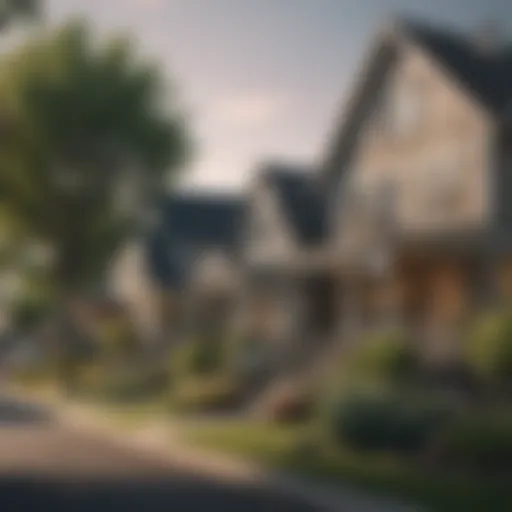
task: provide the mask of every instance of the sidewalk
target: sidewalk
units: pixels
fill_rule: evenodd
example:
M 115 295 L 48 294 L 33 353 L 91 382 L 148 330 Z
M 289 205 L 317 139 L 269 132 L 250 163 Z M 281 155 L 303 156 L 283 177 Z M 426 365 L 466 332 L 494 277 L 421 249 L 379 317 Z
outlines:
M 267 470 L 256 463 L 232 456 L 197 448 L 184 442 L 180 433 L 180 423 L 160 418 L 147 423 L 143 426 L 131 429 L 120 428 L 109 416 L 107 412 L 88 404 L 70 402 L 58 396 L 38 396 L 34 393 L 10 389 L 10 394 L 24 401 L 35 402 L 53 410 L 60 423 L 84 435 L 104 438 L 124 450 L 136 451 L 139 456 L 147 457 L 173 468 L 178 467 L 182 471 L 213 479 L 251 485 L 264 485 L 287 495 L 299 498 L 321 511 L 366 512 L 418 512 L 420 508 L 403 505 L 384 498 L 373 498 L 340 486 L 331 487 L 314 484 L 304 479 Z

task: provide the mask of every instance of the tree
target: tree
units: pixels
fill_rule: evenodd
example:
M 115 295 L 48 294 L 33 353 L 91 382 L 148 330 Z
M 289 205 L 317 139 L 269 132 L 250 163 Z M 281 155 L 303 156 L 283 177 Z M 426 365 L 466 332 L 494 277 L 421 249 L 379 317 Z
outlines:
M 0 0 L 0 30 L 4 29 L 12 23 L 12 22 L 20 20 L 30 20 L 36 18 L 40 13 L 40 2 L 37 0 Z
M 95 289 L 102 281 L 115 251 L 125 237 L 136 228 L 148 205 L 156 204 L 168 177 L 181 169 L 189 150 L 184 119 L 164 87 L 164 80 L 157 68 L 140 61 L 128 39 L 117 38 L 101 44 L 92 40 L 92 35 L 86 24 L 74 23 L 65 26 L 57 32 L 36 37 L 9 55 L 0 66 L 0 203 L 2 216 L 22 239 L 49 249 L 52 256 L 48 269 L 55 292 L 58 332 L 54 346 L 64 384 L 71 388 L 75 374 L 74 366 L 80 338 L 69 315 L 71 299 Z
M 146 206 L 155 202 L 168 174 L 177 172 L 184 160 L 188 147 L 183 118 L 174 105 L 164 105 L 164 81 L 157 69 L 138 60 L 129 40 L 118 38 L 103 44 L 93 44 L 91 34 L 86 25 L 73 23 L 64 27 L 59 31 L 33 40 L 10 55 L 0 70 L 0 107 L 2 111 L 0 133 L 0 198 L 5 210 L 18 229 L 51 248 L 55 257 L 52 266 L 54 282 L 62 295 L 76 294 L 100 281 L 114 250 L 136 223 Z

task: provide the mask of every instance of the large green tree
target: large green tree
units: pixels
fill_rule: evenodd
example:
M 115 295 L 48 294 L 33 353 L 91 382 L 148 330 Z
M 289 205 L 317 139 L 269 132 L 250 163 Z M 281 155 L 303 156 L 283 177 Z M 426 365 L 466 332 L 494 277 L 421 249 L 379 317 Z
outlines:
M 0 201 L 2 212 L 16 229 L 50 248 L 54 254 L 52 269 L 54 282 L 59 290 L 67 295 L 81 292 L 100 279 L 116 247 L 162 190 L 167 177 L 182 167 L 188 146 L 184 123 L 175 98 L 158 69 L 141 61 L 128 39 L 116 38 L 103 44 L 94 39 L 86 25 L 73 23 L 54 33 L 38 37 L 12 53 L 0 67 Z
M 0 30 L 3 29 L 15 21 L 28 20 L 33 20 L 39 16 L 41 6 L 39 0 L 0 0 Z

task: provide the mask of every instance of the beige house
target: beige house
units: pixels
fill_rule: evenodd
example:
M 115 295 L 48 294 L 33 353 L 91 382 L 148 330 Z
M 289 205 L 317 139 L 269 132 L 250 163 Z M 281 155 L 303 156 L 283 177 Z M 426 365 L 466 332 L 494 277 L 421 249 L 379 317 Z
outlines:
M 289 197 L 283 192 L 279 169 L 266 169 L 251 189 L 245 255 L 254 282 L 263 287 L 263 275 L 269 276 L 281 315 L 271 321 L 276 336 L 286 339 L 313 337 L 312 310 L 331 338 L 353 339 L 362 330 L 385 325 L 399 325 L 410 329 L 427 357 L 446 359 L 457 352 L 457 331 L 479 306 L 512 293 L 512 66 L 512 50 L 487 31 L 466 35 L 447 29 L 401 21 L 385 27 L 376 38 L 357 78 L 345 112 L 317 174 L 287 173 L 302 182 Z M 282 300 L 275 292 L 277 283 L 282 283 Z M 302 236 L 312 226 L 313 238 Z M 250 296 L 257 295 L 252 285 Z
M 332 206 L 330 248 L 335 256 L 335 268 L 354 307 L 352 312 L 365 324 L 399 323 L 412 329 L 428 356 L 445 358 L 456 351 L 455 334 L 481 303 L 510 291 L 510 254 L 512 238 L 512 157 L 512 47 L 503 45 L 488 32 L 465 36 L 448 30 L 404 22 L 391 24 L 378 35 L 359 76 L 345 116 L 322 169 L 324 182 L 333 193 L 330 199 Z
M 267 341 L 272 348 L 307 359 L 324 343 L 357 343 L 365 331 L 386 326 L 400 326 L 409 330 L 427 357 L 444 360 L 457 353 L 457 332 L 482 304 L 512 295 L 512 49 L 488 31 L 464 35 L 449 29 L 398 21 L 385 26 L 376 37 L 357 76 L 347 106 L 322 161 L 313 169 L 278 163 L 263 165 L 244 201 L 209 197 L 175 197 L 165 209 L 163 226 L 150 244 L 150 268 L 156 269 L 157 303 L 162 290 L 185 295 L 193 315 L 182 312 L 179 317 L 212 320 L 232 319 L 237 331 Z M 136 248 L 129 251 L 120 277 L 144 325 L 153 326 L 161 311 L 154 305 L 155 283 L 147 280 L 147 252 Z

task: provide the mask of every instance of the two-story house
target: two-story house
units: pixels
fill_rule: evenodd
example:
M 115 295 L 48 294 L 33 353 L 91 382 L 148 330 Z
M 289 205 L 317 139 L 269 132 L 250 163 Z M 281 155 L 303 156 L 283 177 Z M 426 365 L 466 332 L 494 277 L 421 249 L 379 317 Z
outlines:
M 347 108 L 316 171 L 282 163 L 264 165 L 251 185 L 246 204 L 221 198 L 175 197 L 164 209 L 163 221 L 149 239 L 127 251 L 121 281 L 132 286 L 126 294 L 134 298 L 134 311 L 146 311 L 155 317 L 155 280 L 159 290 L 187 291 L 187 298 L 206 296 L 193 290 L 232 288 L 226 293 L 236 326 L 244 332 L 296 353 L 297 342 L 317 347 L 321 340 L 356 340 L 365 328 L 400 325 L 410 330 L 427 357 L 444 360 L 457 352 L 457 332 L 478 308 L 500 297 L 512 296 L 512 50 L 489 30 L 471 34 L 405 21 L 388 24 L 375 38 L 353 87 Z M 139 271 L 141 263 L 150 261 L 150 272 Z
M 334 137 L 323 165 L 321 178 L 330 196 L 330 243 L 334 268 L 351 308 L 345 311 L 346 321 L 366 326 L 397 323 L 411 328 L 428 356 L 446 358 L 455 351 L 456 332 L 475 310 L 491 297 L 511 293 L 512 239 L 512 47 L 504 44 L 489 30 L 466 36 L 452 30 L 409 22 L 397 22 L 385 27 L 372 46 L 355 85 L 342 122 Z

